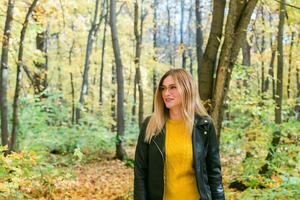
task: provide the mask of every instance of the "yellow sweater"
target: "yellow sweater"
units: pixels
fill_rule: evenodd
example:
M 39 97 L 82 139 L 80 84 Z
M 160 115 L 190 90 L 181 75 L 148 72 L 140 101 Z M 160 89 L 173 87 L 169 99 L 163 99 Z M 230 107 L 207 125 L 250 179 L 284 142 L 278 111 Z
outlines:
M 166 155 L 165 172 L 165 183 L 164 200 L 199 200 L 200 196 L 197 187 L 195 173 L 193 167 L 193 160 L 192 139 L 191 134 L 189 134 L 186 128 L 184 121 L 180 120 L 168 120 L 166 124 L 166 130 L 165 151 Z

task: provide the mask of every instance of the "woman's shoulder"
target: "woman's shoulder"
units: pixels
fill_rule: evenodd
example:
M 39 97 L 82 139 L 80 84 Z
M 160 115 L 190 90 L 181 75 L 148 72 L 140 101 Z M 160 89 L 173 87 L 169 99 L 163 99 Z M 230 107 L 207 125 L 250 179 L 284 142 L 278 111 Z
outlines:
M 201 116 L 197 114 L 195 116 L 195 120 L 196 124 L 200 125 L 209 124 L 213 124 L 213 120 L 212 119 L 209 115 Z
M 143 123 L 145 125 L 147 125 L 149 122 L 152 115 L 148 115 L 148 116 L 144 118 Z
M 141 130 L 145 131 L 147 127 L 151 117 L 151 115 L 150 115 L 145 118 L 144 119 L 142 123 Z

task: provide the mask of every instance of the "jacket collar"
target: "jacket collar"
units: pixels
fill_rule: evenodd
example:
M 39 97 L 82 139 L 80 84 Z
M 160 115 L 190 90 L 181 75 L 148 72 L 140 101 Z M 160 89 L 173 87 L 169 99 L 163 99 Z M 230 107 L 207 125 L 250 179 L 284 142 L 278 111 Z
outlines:
M 195 115 L 195 118 L 194 123 L 196 126 L 200 126 L 209 124 L 209 123 L 211 120 L 209 116 L 203 116 Z
M 154 136 L 152 139 L 155 144 L 158 148 L 162 155 L 162 158 L 164 161 L 165 157 L 165 139 L 166 129 L 165 124 L 164 126 L 160 133 Z M 194 129 L 195 127 L 199 128 L 201 127 L 209 124 L 211 120 L 209 116 L 203 116 L 195 115 L 194 124 Z M 195 130 L 193 129 L 193 136 L 191 137 L 197 137 L 195 133 L 194 132 Z M 194 138 L 193 141 L 199 141 L 199 139 Z M 196 148 L 199 150 L 200 150 L 200 148 Z

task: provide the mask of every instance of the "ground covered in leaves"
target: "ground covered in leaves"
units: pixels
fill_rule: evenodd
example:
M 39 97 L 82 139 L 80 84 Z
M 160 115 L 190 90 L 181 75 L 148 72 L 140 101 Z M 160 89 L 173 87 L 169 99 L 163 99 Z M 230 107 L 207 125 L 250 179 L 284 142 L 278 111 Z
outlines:
M 129 199 L 132 194 L 133 176 L 132 169 L 126 166 L 123 162 L 116 160 L 105 160 L 107 161 L 97 162 L 92 163 L 82 166 L 78 166 L 74 168 L 74 174 L 76 175 L 76 179 L 71 181 L 66 181 L 58 182 L 52 194 L 53 194 L 51 198 L 56 199 L 97 199 L 101 200 L 124 199 Z
M 64 199 L 121 200 L 133 200 L 133 174 L 132 161 L 128 160 L 124 162 L 114 159 L 112 153 L 103 158 L 73 165 L 57 166 L 61 172 L 59 173 L 53 170 L 48 174 L 41 171 L 43 175 L 37 178 L 30 175 L 30 178 L 23 179 L 15 173 L 25 176 L 15 167 L 10 167 L 9 173 L 15 174 L 3 184 L 0 180 L 0 199 L 30 199 L 57 200 Z M 292 193 L 289 196 L 287 190 L 281 189 L 283 182 L 284 182 L 280 176 L 272 176 L 269 183 L 264 185 L 264 188 L 253 187 L 253 189 L 242 191 L 229 188 L 229 186 L 235 176 L 232 170 L 233 166 L 240 166 L 243 161 L 240 156 L 222 156 L 222 161 L 223 181 L 226 195 L 226 199 L 234 200 L 241 199 L 282 199 L 276 197 L 287 197 L 284 199 L 297 199 L 297 193 Z M 33 160 L 25 161 L 26 155 L 22 154 L 14 154 L 10 157 L 2 158 L 3 163 L 14 163 L 8 159 L 22 159 L 23 163 L 34 164 Z M 130 159 L 133 159 L 133 148 L 128 151 Z M 257 177 L 263 184 L 263 178 Z M 251 193 L 250 197 L 248 193 Z

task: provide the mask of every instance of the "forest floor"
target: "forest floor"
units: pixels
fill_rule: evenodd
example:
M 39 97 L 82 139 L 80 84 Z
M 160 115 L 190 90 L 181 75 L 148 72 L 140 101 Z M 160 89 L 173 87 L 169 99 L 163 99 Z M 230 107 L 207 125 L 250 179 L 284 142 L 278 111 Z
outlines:
M 50 196 L 47 195 L 46 199 L 83 199 L 116 200 L 133 200 L 133 169 L 125 164 L 126 163 L 113 159 L 113 155 L 106 155 L 102 161 L 94 161 L 90 163 L 83 165 L 79 166 L 75 166 L 72 170 L 76 177 L 72 180 L 60 181 L 57 182 Z M 238 199 L 236 195 L 231 195 L 237 193 L 227 187 L 228 183 L 228 172 L 225 167 L 223 171 L 223 180 L 226 191 L 231 193 L 229 200 L 230 199 Z M 127 153 L 130 158 L 133 158 L 134 154 L 134 148 L 127 150 Z M 234 162 L 233 160 L 222 160 L 222 164 L 229 164 L 226 162 Z M 237 161 L 235 158 L 235 163 Z
M 90 163 L 86 165 L 80 166 L 75 167 L 73 172 L 76 176 L 75 180 L 71 181 L 61 181 L 56 184 L 55 188 L 50 197 L 46 198 L 55 199 L 90 199 L 109 200 L 120 199 L 118 200 L 132 199 L 133 173 L 132 168 L 126 166 L 123 162 L 116 160 L 107 160 L 103 161 Z

